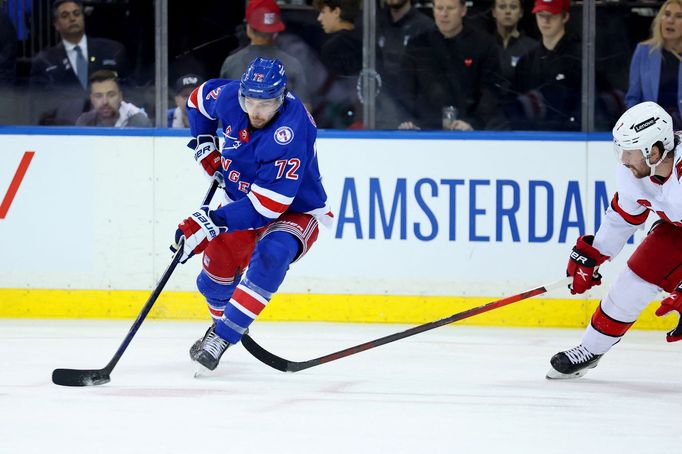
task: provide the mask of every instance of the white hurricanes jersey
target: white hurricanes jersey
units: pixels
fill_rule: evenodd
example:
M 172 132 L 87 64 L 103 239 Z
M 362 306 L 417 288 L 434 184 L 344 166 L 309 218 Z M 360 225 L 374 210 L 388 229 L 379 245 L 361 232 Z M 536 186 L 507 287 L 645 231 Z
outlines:
M 654 212 L 660 219 L 682 227 L 682 148 L 678 145 L 674 151 L 674 165 L 670 176 L 662 182 L 650 177 L 638 179 L 623 165 L 618 165 L 617 176 L 617 190 L 607 211 L 603 222 L 595 236 L 594 245 L 601 253 L 612 258 L 619 253 L 627 240 L 646 220 L 650 212 Z

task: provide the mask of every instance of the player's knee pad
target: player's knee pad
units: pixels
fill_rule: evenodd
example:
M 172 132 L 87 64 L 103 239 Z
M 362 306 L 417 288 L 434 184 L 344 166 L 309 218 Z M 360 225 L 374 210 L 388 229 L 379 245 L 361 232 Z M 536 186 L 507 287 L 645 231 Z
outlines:
M 214 309 L 217 310 L 222 311 L 230 298 L 237 284 L 236 282 L 232 283 L 228 285 L 219 283 L 209 277 L 203 269 L 196 280 L 197 287 L 200 292 L 206 299 L 213 316 Z M 222 315 L 222 312 L 214 315 L 218 316 Z
M 247 271 L 247 278 L 256 285 L 272 293 L 276 292 L 283 280 L 289 268 L 289 266 L 296 256 L 300 247 L 300 243 L 295 237 L 288 233 L 279 231 L 275 231 L 267 235 L 259 241 L 257 245 L 249 267 Z

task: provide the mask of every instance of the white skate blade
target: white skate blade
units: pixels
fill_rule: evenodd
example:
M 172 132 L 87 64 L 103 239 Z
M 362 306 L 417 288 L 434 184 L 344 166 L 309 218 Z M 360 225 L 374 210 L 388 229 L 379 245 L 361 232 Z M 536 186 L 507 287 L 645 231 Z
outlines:
M 194 361 L 195 369 L 193 377 L 196 379 L 199 379 L 209 377 L 213 375 L 215 371 L 212 371 L 202 365 L 198 362 Z
M 571 374 L 565 374 L 558 371 L 551 367 L 550 368 L 546 375 L 546 379 L 552 380 L 555 379 L 572 379 L 579 378 L 585 375 L 589 371 L 597 367 L 599 360 L 591 365 L 585 368 L 575 372 Z
M 572 374 L 565 374 L 557 371 L 553 368 L 550 368 L 546 375 L 546 379 L 552 380 L 559 379 L 572 379 L 579 378 L 585 375 L 589 370 L 589 368 L 583 369 Z

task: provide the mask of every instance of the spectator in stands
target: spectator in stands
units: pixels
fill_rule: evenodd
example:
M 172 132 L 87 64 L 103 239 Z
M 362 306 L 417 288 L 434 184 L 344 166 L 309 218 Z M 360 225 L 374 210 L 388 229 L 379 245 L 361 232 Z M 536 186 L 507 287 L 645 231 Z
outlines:
M 32 63 L 30 84 L 34 113 L 40 124 L 73 124 L 78 117 L 87 107 L 87 92 L 89 75 L 101 69 L 115 71 L 123 78 L 127 77 L 128 61 L 126 51 L 120 43 L 106 39 L 86 36 L 82 0 L 55 0 L 52 7 L 54 27 L 62 40 L 53 47 L 41 51 L 34 59 Z
M 401 66 L 401 93 L 409 116 L 398 126 L 402 129 L 439 129 L 444 128 L 453 130 L 504 129 L 504 122 L 499 106 L 500 93 L 499 86 L 500 60 L 499 51 L 492 37 L 468 26 L 463 20 L 468 10 L 464 0 L 435 0 L 433 12 L 437 28 L 412 39 L 407 47 Z M 443 107 L 454 106 L 460 117 L 444 126 L 442 117 Z
M 144 110 L 130 103 L 123 101 L 123 94 L 118 82 L 116 73 L 109 70 L 100 70 L 93 73 L 90 77 L 90 99 L 93 109 L 80 115 L 75 124 L 81 126 L 124 127 L 151 127 L 152 125 Z
M 381 78 L 382 82 L 381 95 L 377 100 L 377 128 L 395 128 L 402 115 L 399 109 L 399 102 L 400 96 L 399 87 L 400 61 L 409 42 L 415 37 L 427 31 L 434 30 L 435 26 L 432 18 L 420 12 L 412 5 L 411 0 L 384 0 L 384 6 L 377 16 L 377 44 L 381 52 Z
M 20 90 L 15 90 L 17 49 L 17 37 L 15 29 L 7 14 L 0 7 L 0 100 L 0 124 L 13 124 L 17 122 L 16 114 L 19 110 L 18 105 L 24 105 Z
M 629 86 L 625 99 L 628 108 L 645 101 L 652 101 L 657 103 L 662 107 L 672 116 L 675 130 L 682 130 L 682 93 L 680 89 L 682 85 L 682 74 L 680 63 L 682 56 L 682 0 L 668 0 L 660 8 L 652 23 L 650 38 L 638 44 L 631 60 Z
M 167 128 L 189 128 L 189 124 L 187 114 L 187 101 L 193 90 L 203 83 L 203 79 L 194 74 L 187 74 L 180 77 L 175 84 L 175 95 L 174 99 L 176 107 L 169 109 L 167 113 Z
M 523 34 L 518 28 L 519 22 L 523 16 L 523 8 L 521 0 L 495 0 L 492 10 L 492 15 L 495 22 L 495 38 L 501 50 L 501 73 L 503 78 L 510 83 L 514 78 L 515 69 L 520 57 L 537 47 L 538 43 L 537 41 Z
M 272 59 L 278 58 L 285 66 L 288 79 L 288 87 L 304 102 L 309 102 L 309 94 L 304 71 L 301 64 L 297 58 L 276 47 L 275 40 L 278 33 L 284 31 L 285 25 L 282 21 L 279 7 L 274 0 L 249 0 L 245 13 L 246 23 L 246 31 L 250 44 L 226 58 L 220 72 L 220 78 L 238 80 L 245 72 L 250 63 L 257 57 Z
M 512 90 L 517 97 L 510 107 L 509 117 L 512 122 L 512 129 L 533 130 L 579 130 L 581 126 L 580 119 L 581 97 L 581 42 L 578 36 L 567 33 L 565 28 L 570 16 L 570 0 L 535 0 L 535 5 L 532 11 L 536 18 L 536 22 L 542 38 L 540 45 L 520 58 L 516 68 L 516 72 Z
M 16 74 L 17 44 L 17 35 L 13 24 L 8 15 L 0 8 L 0 87 L 6 87 L 11 85 L 15 82 Z
M 354 25 L 359 12 L 360 4 L 359 0 L 314 0 L 314 6 L 319 12 L 317 19 L 325 33 L 329 35 L 321 50 L 322 60 L 326 67 L 335 74 L 344 75 L 357 75 L 362 68 L 362 34 L 360 29 Z
M 314 111 L 324 102 L 324 98 L 321 94 L 324 89 L 329 76 L 328 71 L 320 59 L 319 50 L 313 47 L 316 42 L 319 46 L 321 39 L 315 39 L 318 35 L 325 36 L 321 29 L 317 30 L 314 25 L 305 24 L 305 31 L 286 31 L 278 34 L 274 44 L 281 50 L 295 57 L 300 63 L 304 71 L 306 84 L 306 92 L 310 99 L 309 103 L 305 103 L 311 113 Z
M 382 51 L 383 69 L 387 76 L 396 73 L 400 70 L 400 60 L 406 47 L 411 39 L 435 28 L 434 21 L 426 15 L 421 13 L 411 4 L 411 0 L 385 0 L 384 5 L 377 17 L 377 44 Z
M 11 21 L 16 32 L 17 41 L 22 42 L 29 39 L 29 29 L 28 24 L 33 20 L 32 15 L 33 6 L 31 1 L 23 0 L 6 0 L 3 8 Z
M 327 69 L 330 77 L 325 94 L 326 100 L 322 112 L 317 113 L 318 127 L 325 128 L 344 129 L 361 125 L 361 109 L 357 95 L 357 83 L 359 74 L 362 69 L 362 31 L 354 24 L 360 8 L 360 0 L 313 0 L 313 6 L 319 13 L 317 19 L 328 37 L 321 49 L 321 60 Z

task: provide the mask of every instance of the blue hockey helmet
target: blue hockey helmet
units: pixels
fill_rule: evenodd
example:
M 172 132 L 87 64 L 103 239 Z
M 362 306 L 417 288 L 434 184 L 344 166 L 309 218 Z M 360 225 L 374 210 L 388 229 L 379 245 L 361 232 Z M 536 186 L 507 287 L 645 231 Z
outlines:
M 241 78 L 240 82 L 239 97 L 243 108 L 243 98 L 270 99 L 280 98 L 282 103 L 286 92 L 287 77 L 284 66 L 279 59 L 268 59 L 259 57 L 252 61 L 248 68 Z

